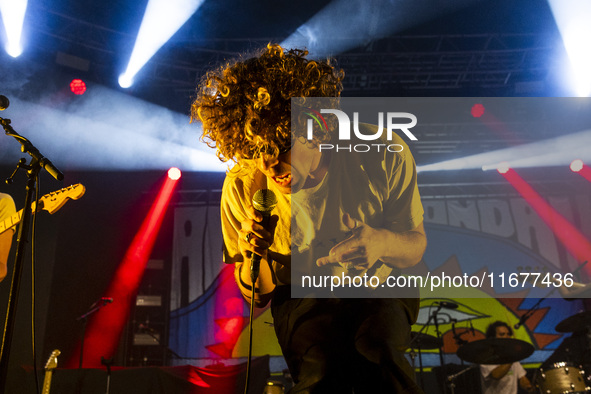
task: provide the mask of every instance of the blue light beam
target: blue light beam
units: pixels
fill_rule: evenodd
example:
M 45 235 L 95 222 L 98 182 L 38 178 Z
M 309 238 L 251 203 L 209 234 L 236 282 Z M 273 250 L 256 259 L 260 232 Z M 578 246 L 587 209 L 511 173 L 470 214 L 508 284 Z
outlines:
M 0 10 L 6 34 L 7 40 L 5 44 L 5 51 L 11 56 L 15 58 L 21 55 L 23 51 L 21 40 L 24 18 L 27 8 L 28 0 L 0 0 Z
M 136 40 L 126 71 L 119 78 L 120 87 L 127 88 L 133 84 L 134 77 L 141 69 L 152 57 L 180 28 L 197 10 L 203 2 L 203 0 L 149 0 Z M 13 1 L 11 0 L 0 0 L 3 1 Z
M 548 0 L 555 20 L 562 37 L 563 43 L 569 58 L 572 70 L 565 71 L 565 74 L 570 76 L 569 84 L 577 95 L 581 97 L 587 97 L 591 92 L 591 53 L 589 50 L 589 42 L 591 39 L 591 23 L 589 23 L 591 16 L 591 3 L 587 0 Z

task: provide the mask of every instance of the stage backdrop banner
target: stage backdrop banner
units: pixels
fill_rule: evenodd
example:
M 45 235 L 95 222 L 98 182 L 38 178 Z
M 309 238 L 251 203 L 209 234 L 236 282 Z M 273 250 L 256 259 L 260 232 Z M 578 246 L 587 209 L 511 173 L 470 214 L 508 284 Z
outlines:
M 576 261 L 557 238 L 554 232 L 522 198 L 509 196 L 505 198 L 485 198 L 463 199 L 431 198 L 423 199 L 428 245 L 423 261 L 409 270 L 407 274 L 455 275 L 478 274 L 488 270 L 497 273 L 516 271 L 573 272 L 582 262 Z M 169 346 L 184 359 L 175 361 L 176 365 L 184 363 L 203 364 L 204 360 L 219 359 L 226 363 L 239 362 L 247 353 L 248 309 L 235 284 L 231 266 L 224 266 L 222 259 L 222 244 L 218 206 L 178 207 L 175 212 L 170 329 Z M 466 289 L 460 297 L 445 291 L 435 291 L 422 299 L 419 317 L 413 330 L 418 331 L 426 325 L 424 332 L 436 336 L 434 322 L 428 319 L 434 309 L 434 302 L 443 300 L 455 302 L 460 306 L 454 310 L 442 309 L 438 315 L 438 325 L 442 336 L 445 362 L 461 362 L 455 354 L 458 346 L 452 335 L 454 327 L 468 341 L 483 339 L 486 328 L 493 320 L 504 320 L 512 326 L 518 323 L 521 316 L 542 297 L 547 296 L 550 290 L 530 287 L 522 289 L 495 286 Z M 557 333 L 554 328 L 558 323 L 582 310 L 582 301 L 564 301 L 556 290 L 524 324 L 515 330 L 515 337 L 533 344 L 536 352 L 523 363 L 538 366 L 552 355 L 567 334 Z M 589 194 L 548 197 L 549 203 L 589 239 L 591 235 L 591 202 Z M 274 332 L 269 309 L 258 309 L 255 316 L 254 356 L 271 355 L 271 360 L 282 357 Z M 436 367 L 440 362 L 436 350 L 423 351 L 423 364 Z

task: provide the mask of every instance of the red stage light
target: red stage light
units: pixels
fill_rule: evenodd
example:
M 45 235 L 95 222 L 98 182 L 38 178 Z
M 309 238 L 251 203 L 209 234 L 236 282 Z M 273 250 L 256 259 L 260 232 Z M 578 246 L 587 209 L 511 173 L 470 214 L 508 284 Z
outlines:
M 503 162 L 502 164 L 501 162 L 497 168 L 497 170 L 500 174 L 504 174 L 507 173 L 510 169 L 508 163 Z
M 130 308 L 135 299 L 136 294 L 162 222 L 177 181 L 171 179 L 167 177 L 164 182 L 151 208 L 131 243 L 111 282 L 106 294 L 114 300 L 113 304 L 95 313 L 88 323 L 87 327 L 83 362 L 85 367 L 101 368 L 101 357 L 111 358 L 115 352 L 119 340 L 129 316 Z M 80 343 L 67 365 L 72 368 L 76 366 L 80 350 Z
M 519 193 L 528 203 L 548 226 L 564 246 L 569 253 L 579 262 L 588 261 L 591 257 L 591 242 L 573 225 L 567 220 L 527 183 L 518 173 L 511 169 L 502 175 Z M 587 274 L 591 274 L 591 268 L 586 266 L 585 270 Z
M 578 172 L 582 170 L 584 165 L 582 160 L 578 159 L 571 161 L 570 167 L 571 171 L 576 172 Z
M 172 180 L 176 180 L 180 179 L 181 175 L 181 172 L 178 168 L 174 167 L 173 167 L 168 170 L 168 177 Z
M 475 118 L 479 118 L 484 115 L 485 109 L 483 105 L 478 103 L 479 104 L 474 104 L 471 109 L 471 115 Z
M 577 173 L 587 180 L 587 181 L 591 182 L 591 167 L 588 166 L 584 164 L 582 160 L 578 159 L 576 160 L 575 160 L 571 163 L 570 168 L 573 172 Z
M 70 89 L 73 93 L 77 95 L 81 95 L 85 93 L 86 89 L 86 85 L 85 82 L 80 79 L 73 79 L 70 84 Z

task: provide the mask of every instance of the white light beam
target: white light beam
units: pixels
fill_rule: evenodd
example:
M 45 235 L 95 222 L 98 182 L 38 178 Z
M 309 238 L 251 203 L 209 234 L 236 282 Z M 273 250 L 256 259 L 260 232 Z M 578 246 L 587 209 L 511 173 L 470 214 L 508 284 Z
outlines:
M 24 18 L 27 8 L 28 0 L 0 0 L 0 10 L 6 34 L 7 40 L 5 47 L 6 52 L 11 56 L 16 58 L 21 55 L 23 50 L 22 47 L 21 40 Z
M 203 2 L 203 0 L 149 0 L 126 71 L 119 78 L 119 83 L 121 87 L 126 88 L 130 87 L 136 74 L 152 57 L 180 28 L 197 10 Z

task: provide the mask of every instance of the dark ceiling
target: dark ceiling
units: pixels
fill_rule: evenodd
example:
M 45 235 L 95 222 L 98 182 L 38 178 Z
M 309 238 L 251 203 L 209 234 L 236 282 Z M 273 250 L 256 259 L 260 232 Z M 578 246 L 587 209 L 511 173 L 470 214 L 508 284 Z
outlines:
M 561 95 L 552 79 L 556 69 L 556 53 L 563 51 L 554 21 L 546 0 L 496 1 L 463 1 L 467 5 L 423 21 L 418 14 L 414 24 L 412 14 L 408 16 L 407 28 L 382 39 L 365 42 L 346 52 L 333 54 L 346 71 L 345 94 L 352 96 L 502 96 Z M 205 0 L 200 8 L 139 73 L 136 83 L 127 93 L 183 113 L 188 112 L 191 93 L 204 70 L 221 61 L 245 51 L 260 47 L 271 41 L 281 42 L 326 6 L 330 1 L 285 1 L 269 0 L 249 2 L 238 0 Z M 28 7 L 24 33 L 29 44 L 22 57 L 15 60 L 0 55 L 8 70 L 30 68 L 37 71 L 30 80 L 40 82 L 47 89 L 55 88 L 72 76 L 118 89 L 117 78 L 126 66 L 147 2 L 127 0 L 108 2 L 93 0 L 30 0 Z M 412 2 L 391 0 L 387 9 L 394 14 Z M 337 36 L 318 37 L 325 42 L 343 39 Z M 438 6 L 447 0 L 420 0 Z M 350 12 L 355 13 L 358 2 L 350 1 Z M 55 79 L 54 86 L 47 79 Z
M 405 12 L 404 29 L 394 29 L 392 34 L 355 45 L 345 52 L 332 53 L 346 73 L 344 96 L 357 97 L 527 97 L 568 95 L 559 83 L 560 59 L 565 57 L 564 49 L 547 0 L 391 0 L 277 1 L 205 0 L 199 9 L 141 70 L 131 88 L 122 90 L 116 80 L 126 66 L 148 1 L 123 0 L 111 2 L 93 0 L 29 0 L 24 33 L 28 45 L 22 57 L 13 59 L 1 52 L 0 93 L 30 100 L 56 92 L 66 92 L 69 81 L 74 77 L 84 79 L 91 89 L 93 84 L 103 85 L 187 115 L 195 86 L 205 71 L 218 63 L 247 51 L 260 48 L 270 42 L 282 42 L 301 26 L 337 1 L 348 1 L 347 14 L 362 14 L 359 7 L 379 3 L 389 13 Z M 424 164 L 491 150 L 489 138 L 462 128 L 453 131 L 445 130 L 429 138 L 423 137 L 415 150 L 416 163 Z M 427 19 L 408 5 L 438 9 L 456 2 L 464 3 L 462 7 L 434 13 Z M 523 144 L 545 137 L 530 127 L 520 135 Z M 345 41 L 346 32 L 317 38 L 324 43 Z M 372 20 L 359 20 L 360 24 L 371 26 Z M 333 19 L 334 23 L 348 15 L 338 14 Z

